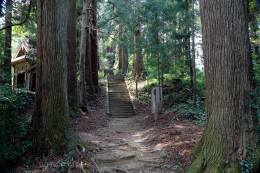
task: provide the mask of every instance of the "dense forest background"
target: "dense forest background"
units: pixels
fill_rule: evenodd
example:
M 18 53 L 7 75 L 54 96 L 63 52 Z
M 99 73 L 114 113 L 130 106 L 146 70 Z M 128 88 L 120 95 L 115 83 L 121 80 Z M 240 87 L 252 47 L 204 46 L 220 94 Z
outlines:
M 0 17 L 0 118 L 0 152 L 3 158 L 9 162 L 14 162 L 31 150 L 37 153 L 50 153 L 47 145 L 51 145 L 57 153 L 63 153 L 65 149 L 72 148 L 78 146 L 71 141 L 73 134 L 69 128 L 64 131 L 63 126 L 68 125 L 70 118 L 77 116 L 80 111 L 89 112 L 88 104 L 89 100 L 95 99 L 100 90 L 98 79 L 102 78 L 106 69 L 113 69 L 115 74 L 124 75 L 134 87 L 137 99 L 145 104 L 150 104 L 151 89 L 156 86 L 161 86 L 163 90 L 163 110 L 181 114 L 184 118 L 193 120 L 201 126 L 205 126 L 206 116 L 206 92 L 204 56 L 202 41 L 203 34 L 201 22 L 204 12 L 200 5 L 199 1 L 191 0 L 80 0 L 63 1 L 59 0 L 49 6 L 40 1 L 30 0 L 6 0 L 0 2 L 1 6 Z M 248 27 L 250 42 L 250 51 L 248 56 L 249 82 L 250 108 L 254 122 L 254 133 L 259 147 L 260 128 L 259 124 L 260 114 L 260 92 L 259 88 L 260 82 L 260 4 L 258 0 L 250 0 L 247 13 L 245 14 Z M 37 51 L 28 53 L 28 55 L 36 65 L 38 77 L 36 94 L 23 89 L 13 89 L 11 83 L 13 72 L 11 68 L 11 58 L 19 44 L 26 37 Z M 35 107 L 32 117 L 22 116 L 23 111 Z M 243 170 L 245 164 L 253 164 L 249 158 L 239 161 Z M 229 88 L 235 87 L 231 79 Z M 60 126 L 56 127 L 52 125 L 60 121 Z M 60 61 L 59 56 L 67 57 Z M 237 50 L 231 46 L 226 48 Z M 217 68 L 217 63 L 211 65 Z M 255 152 L 259 149 L 252 147 Z M 52 35 L 45 34 L 58 32 Z M 252 172 L 253 166 L 248 169 Z M 50 18 L 55 15 L 55 20 Z M 40 127 L 31 132 L 35 127 Z M 239 59 L 233 59 L 239 63 Z M 52 47 L 47 47 L 51 43 Z

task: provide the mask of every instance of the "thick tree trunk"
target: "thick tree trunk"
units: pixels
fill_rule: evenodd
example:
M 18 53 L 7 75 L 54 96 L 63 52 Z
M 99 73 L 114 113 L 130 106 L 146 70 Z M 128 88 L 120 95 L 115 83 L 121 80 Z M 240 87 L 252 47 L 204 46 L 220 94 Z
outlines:
M 4 71 L 1 81 L 0 79 L 0 83 L 10 84 L 11 86 L 11 45 L 12 31 L 12 27 L 9 27 L 5 29 L 5 37 L 4 54 L 3 69 L 3 73 Z M 6 5 L 5 22 L 5 26 L 11 26 L 12 22 L 12 0 L 6 0 Z
M 85 71 L 86 75 L 85 77 L 86 82 L 87 90 L 89 94 L 94 94 L 95 89 L 94 88 L 93 76 L 92 67 L 92 43 L 91 39 L 92 31 L 92 19 L 91 10 L 93 10 L 91 6 L 92 0 L 86 0 L 86 4 L 85 2 L 86 8 L 85 6 L 86 12 L 86 39 L 85 37 L 86 47 L 85 62 Z
M 93 83 L 94 93 L 97 93 L 99 89 L 98 82 L 98 62 L 99 64 L 97 50 L 98 49 L 97 42 L 97 36 L 96 23 L 96 19 L 97 1 L 95 0 L 91 0 L 91 8 L 90 12 L 91 20 L 91 27 L 92 25 L 90 37 L 91 41 L 91 65 L 92 73 Z
M 79 103 L 77 75 L 77 70 L 76 45 L 76 0 L 69 0 L 68 17 L 67 21 L 68 20 L 67 24 L 68 28 L 67 42 L 68 48 L 67 56 L 68 68 L 68 76 L 67 74 L 68 80 L 68 99 L 70 110 L 70 114 L 73 115 L 78 112 L 79 108 Z
M 37 71 L 36 94 L 36 106 L 32 117 L 33 143 L 33 147 L 34 151 L 41 154 L 50 152 L 51 150 L 59 153 L 63 153 L 67 151 L 70 142 L 69 137 L 70 134 L 69 129 L 69 115 L 67 91 L 67 69 L 67 60 L 66 56 L 67 52 L 66 35 L 67 37 L 67 16 L 68 0 L 51 0 L 47 1 L 37 0 L 37 54 L 36 67 Z
M 253 126 L 252 117 L 249 106 L 250 93 L 249 72 L 249 51 L 248 16 L 248 1 L 226 0 L 201 0 L 201 12 L 203 45 L 205 64 L 206 90 L 206 126 L 200 143 L 194 151 L 197 158 L 186 171 L 192 173 L 202 173 L 200 172 L 215 173 L 227 172 L 238 173 L 242 171 L 239 162 L 243 160 L 248 161 L 253 160 L 255 168 L 254 172 L 259 172 L 259 158 L 260 150 L 253 132 Z M 250 153 L 249 146 L 254 153 Z
M 88 33 L 87 22 L 88 24 L 87 15 L 87 0 L 83 0 L 83 4 L 82 23 L 81 34 L 80 53 L 80 81 L 79 85 L 80 95 L 80 107 L 82 110 L 87 112 L 87 90 L 86 85 L 87 87 L 86 79 L 88 78 L 87 75 L 86 69 L 87 59 L 87 55 L 88 41 L 87 37 Z

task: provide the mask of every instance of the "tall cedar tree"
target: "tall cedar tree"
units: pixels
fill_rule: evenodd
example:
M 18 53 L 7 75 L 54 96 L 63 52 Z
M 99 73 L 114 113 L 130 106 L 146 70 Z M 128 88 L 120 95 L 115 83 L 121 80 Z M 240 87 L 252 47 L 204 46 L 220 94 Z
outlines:
M 127 46 L 124 45 L 122 49 L 123 49 L 122 52 L 122 60 L 123 58 L 122 63 L 122 70 L 123 74 L 126 74 L 127 72 L 129 60 L 128 62 L 128 51 Z M 128 38 L 124 37 L 125 40 Z
M 78 90 L 77 81 L 77 70 L 76 45 L 76 0 L 70 0 L 69 3 L 68 14 L 67 23 L 68 30 L 67 34 L 67 43 L 68 47 L 67 58 L 67 64 L 68 73 L 67 77 L 68 87 L 68 100 L 70 109 L 70 113 L 73 114 L 77 112 L 79 108 Z
M 83 111 L 87 111 L 87 96 L 86 83 L 87 73 L 85 69 L 86 69 L 87 50 L 88 40 L 89 42 L 87 35 L 88 31 L 87 24 L 88 26 L 87 13 L 87 0 L 83 0 L 83 4 L 82 21 L 81 35 L 80 52 L 80 81 L 79 85 L 80 97 L 80 107 Z
M 137 17 L 135 23 L 136 21 L 136 26 L 134 34 L 134 56 L 133 73 L 133 79 L 136 80 L 140 77 L 143 69 L 142 51 L 141 47 L 140 49 L 141 35 L 141 27 L 139 21 L 139 17 Z M 139 0 L 135 0 L 136 8 L 135 10 L 137 10 L 138 6 L 140 6 L 141 1 Z
M 3 72 L 2 79 L 0 80 L 0 84 L 1 83 L 11 84 L 11 45 L 12 31 L 12 27 L 7 27 L 5 30 L 5 37 L 4 54 Z M 6 0 L 6 4 L 5 21 L 5 26 L 11 26 L 12 24 L 12 0 Z
M 97 23 L 96 19 L 97 17 L 96 11 L 97 13 L 97 0 L 91 0 L 90 12 L 91 24 L 91 31 L 90 35 L 91 43 L 90 41 L 91 51 L 91 67 L 92 71 L 93 85 L 94 93 L 97 93 L 99 89 L 98 84 L 98 68 L 99 64 L 97 51 L 98 47 L 97 42 L 97 31 L 96 27 Z
M 67 47 L 66 42 L 67 38 L 67 21 L 66 19 L 67 15 L 68 0 L 37 0 L 37 54 L 36 67 L 37 71 L 36 90 L 36 106 L 32 118 L 32 125 L 33 131 L 32 135 L 33 141 L 33 150 L 38 153 L 48 153 L 53 150 L 59 153 L 63 153 L 68 149 L 69 139 L 69 130 L 68 126 L 69 122 L 69 110 L 67 92 L 67 60 L 66 56 L 67 52 Z
M 195 4 L 194 0 L 192 0 L 192 22 L 191 31 L 192 31 L 191 35 L 192 39 L 191 37 L 192 42 L 191 47 L 191 62 L 190 77 L 192 82 L 191 83 L 193 95 L 193 99 L 194 103 L 196 101 L 197 89 L 197 85 L 196 72 L 195 53 L 195 26 L 196 28 L 195 23 Z
M 203 49 L 205 61 L 206 93 L 206 112 L 207 116 L 205 130 L 201 140 L 194 152 L 197 158 L 187 170 L 188 173 L 199 173 L 203 172 L 212 173 L 229 172 L 238 173 L 242 171 L 239 162 L 243 160 L 248 161 L 253 160 L 255 170 L 252 172 L 259 172 L 260 149 L 255 137 L 253 129 L 254 129 L 249 104 L 250 96 L 249 67 L 249 58 L 250 52 L 249 47 L 248 16 L 248 1 L 240 0 L 202 0 L 200 5 L 201 11 Z M 255 153 L 249 153 L 248 146 Z
M 123 63 L 122 60 L 123 62 L 122 54 L 123 56 L 122 51 L 123 51 L 122 48 L 122 42 L 120 40 L 122 36 L 123 28 L 122 24 L 120 23 L 119 22 L 118 31 L 118 38 L 119 36 L 118 40 L 119 39 L 118 43 L 117 47 L 118 45 L 118 51 L 117 55 L 118 63 L 118 69 L 121 70 L 122 70 L 123 66 L 122 67 Z
M 85 51 L 85 69 L 86 77 L 85 75 L 86 85 L 89 88 L 86 88 L 89 93 L 93 94 L 95 89 L 94 88 L 93 76 L 92 65 L 92 35 L 92 30 L 93 26 L 92 19 L 92 9 L 93 11 L 92 4 L 92 0 L 86 0 L 85 7 L 83 7 L 83 9 L 85 8 L 86 22 L 85 20 L 82 24 L 83 26 L 83 23 L 86 23 L 86 28 L 85 26 L 86 33 L 84 30 L 83 34 L 86 34 L 84 42 L 84 44 L 86 44 L 85 50 L 81 50 L 81 51 Z

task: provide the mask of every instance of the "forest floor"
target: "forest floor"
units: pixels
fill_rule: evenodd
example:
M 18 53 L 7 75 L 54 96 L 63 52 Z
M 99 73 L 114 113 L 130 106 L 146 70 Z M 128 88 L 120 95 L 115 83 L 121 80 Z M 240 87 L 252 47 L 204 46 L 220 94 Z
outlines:
M 89 114 L 82 114 L 74 125 L 82 140 L 94 147 L 91 158 L 92 163 L 95 165 L 95 172 L 93 169 L 89 172 L 116 173 L 181 173 L 192 162 L 193 158 L 189 155 L 195 145 L 200 139 L 203 129 L 201 126 L 197 125 L 191 120 L 182 119 L 181 116 L 174 113 L 168 112 L 159 115 L 157 122 L 154 121 L 154 117 L 151 113 L 150 108 L 145 104 L 138 101 L 134 101 L 137 111 L 137 115 L 129 118 L 111 118 L 105 114 L 105 96 L 97 98 L 99 99 L 93 106 L 93 111 Z
M 168 112 L 159 115 L 156 123 L 148 105 L 135 101 L 135 105 L 137 109 L 137 115 L 130 118 L 112 118 L 105 114 L 105 94 L 101 93 L 94 101 L 90 102 L 90 113 L 84 113 L 82 111 L 80 116 L 72 120 L 73 128 L 87 147 L 78 152 L 70 154 L 62 158 L 59 156 L 50 156 L 36 161 L 33 165 L 20 167 L 17 172 L 31 172 L 35 173 L 42 172 L 68 172 L 119 173 L 181 173 L 192 162 L 193 158 L 189 155 L 195 145 L 200 139 L 203 129 L 201 126 L 194 124 L 192 120 L 186 120 L 181 118 L 181 116 L 174 113 Z

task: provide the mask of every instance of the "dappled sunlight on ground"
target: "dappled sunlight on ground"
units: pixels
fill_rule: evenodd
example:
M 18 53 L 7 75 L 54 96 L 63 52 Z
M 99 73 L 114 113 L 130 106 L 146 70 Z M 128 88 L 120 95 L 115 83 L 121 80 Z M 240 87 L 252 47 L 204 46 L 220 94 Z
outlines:
M 193 158 L 189 155 L 196 144 L 200 139 L 203 129 L 201 126 L 197 125 L 191 120 L 186 120 L 173 113 L 169 112 L 162 114 L 158 115 L 158 121 L 154 123 L 154 118 L 152 114 L 151 115 L 148 107 L 147 109 L 142 112 L 144 113 L 139 116 L 143 116 L 143 121 L 141 121 L 142 126 L 144 129 L 141 134 L 144 140 L 149 146 L 153 148 L 154 151 L 160 151 L 162 156 L 169 165 L 178 165 L 180 169 L 176 172 L 183 172 L 186 167 L 192 162 Z

